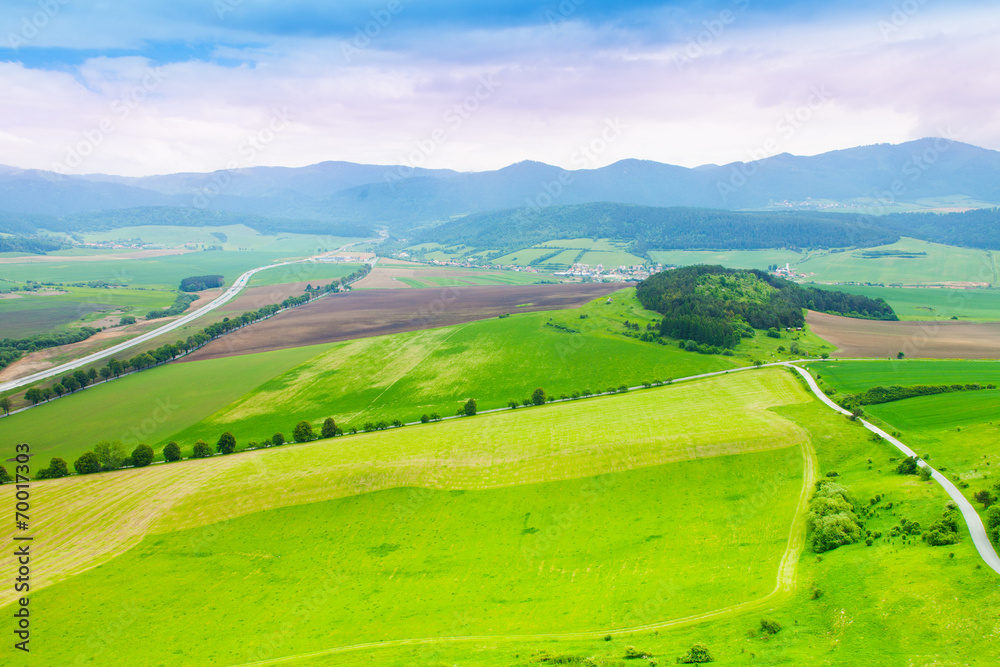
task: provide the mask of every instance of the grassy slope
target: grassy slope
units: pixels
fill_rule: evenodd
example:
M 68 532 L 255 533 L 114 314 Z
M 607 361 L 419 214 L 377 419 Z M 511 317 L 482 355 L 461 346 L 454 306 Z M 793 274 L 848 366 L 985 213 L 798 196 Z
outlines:
M 132 608 L 143 634 L 126 633 L 108 645 L 104 664 L 235 664 L 269 654 L 275 620 L 326 584 L 335 603 L 323 605 L 283 634 L 279 654 L 294 654 L 359 642 L 452 634 L 456 610 L 464 610 L 464 632 L 475 634 L 543 633 L 608 629 L 628 623 L 627 609 L 636 604 L 652 578 L 669 577 L 669 601 L 661 612 L 667 616 L 684 616 L 761 597 L 771 592 L 801 485 L 801 457 L 797 448 L 693 461 L 590 478 L 472 492 L 427 491 L 419 506 L 401 516 L 410 499 L 410 489 L 397 489 L 252 514 L 217 526 L 218 538 L 191 548 L 202 532 L 197 529 L 152 536 L 120 558 L 35 596 L 47 613 L 41 632 L 50 646 L 76 647 L 95 631 L 106 605 Z M 199 623 L 203 610 L 241 631 L 221 634 L 216 623 Z M 141 572 L 156 572 L 157 595 L 151 598 Z M 113 600 L 97 600 L 89 591 L 114 591 Z M 211 585 L 202 586 L 200 572 L 213 572 Z M 694 511 L 700 515 L 696 525 L 687 519 Z
M 967 290 L 876 287 L 860 286 L 838 285 L 837 290 L 863 295 L 872 298 L 884 298 L 902 320 L 917 321 L 950 320 L 953 316 L 963 321 L 986 322 L 1000 321 L 1000 292 L 992 289 L 971 289 Z
M 649 488 L 644 497 L 679 498 L 689 483 L 725 509 L 720 515 L 697 510 L 659 513 L 659 504 L 620 498 L 629 519 L 615 512 L 615 503 L 594 503 L 595 519 L 565 528 L 552 548 L 550 559 L 605 557 L 625 560 L 611 598 L 594 595 L 593 586 L 576 599 L 559 568 L 544 568 L 521 598 L 515 552 L 497 569 L 477 577 L 447 576 L 445 566 L 473 562 L 473 553 L 493 557 L 514 539 L 503 534 L 536 526 L 544 535 L 546 511 L 555 520 L 567 501 L 553 484 L 508 496 L 501 505 L 486 501 L 503 493 L 453 495 L 408 490 L 402 495 L 369 493 L 342 504 L 328 503 L 268 512 L 190 532 L 157 535 L 110 565 L 35 594 L 37 600 L 60 600 L 46 612 L 61 614 L 57 630 L 40 613 L 37 637 L 47 636 L 45 647 L 85 646 L 104 665 L 120 655 L 129 660 L 133 635 L 155 633 L 168 648 L 157 656 L 162 664 L 183 664 L 190 637 L 208 633 L 196 660 L 224 665 L 288 654 L 293 646 L 320 642 L 341 630 L 336 618 L 369 619 L 373 625 L 433 628 L 433 633 L 461 637 L 491 625 L 491 634 L 504 632 L 497 615 L 531 597 L 543 602 L 549 583 L 578 605 L 554 604 L 537 617 L 544 623 L 580 617 L 579 604 L 597 618 L 612 599 L 630 626 L 667 620 L 684 605 L 696 604 L 700 592 L 674 597 L 672 587 L 688 585 L 682 569 L 691 560 L 717 562 L 702 550 L 683 549 L 686 539 L 704 534 L 698 524 L 710 522 L 713 540 L 734 528 L 721 515 L 756 526 L 769 512 L 751 511 L 758 493 L 770 494 L 782 479 L 755 467 L 788 450 L 735 457 L 743 466 L 723 466 L 717 479 L 694 474 Z M 981 567 L 967 534 L 959 545 L 938 548 L 883 538 L 870 547 L 852 544 L 818 558 L 807 551 L 800 558 L 794 591 L 757 607 L 720 613 L 705 620 L 613 637 L 499 639 L 372 648 L 281 663 L 296 665 L 537 665 L 555 654 L 578 663 L 587 655 L 595 665 L 623 665 L 624 646 L 632 644 L 669 664 L 694 642 L 706 642 L 722 665 L 883 665 L 992 664 L 1000 659 L 1000 642 L 993 628 L 1000 599 L 996 576 Z M 170 497 L 183 471 L 225 466 L 226 474 L 202 481 L 201 490 L 165 512 L 184 521 L 159 521 L 157 534 L 248 510 L 232 502 L 255 488 L 262 503 L 303 503 L 316 498 L 288 498 L 306 480 L 267 460 L 301 456 L 330 467 L 305 475 L 354 481 L 353 493 L 375 492 L 386 480 L 345 470 L 319 451 L 355 460 L 364 468 L 399 469 L 399 457 L 371 442 L 397 442 L 423 430 L 440 435 L 426 441 L 449 449 L 444 458 L 423 453 L 411 460 L 439 480 L 438 488 L 466 488 L 451 476 L 465 468 L 482 489 L 499 468 L 445 428 L 474 428 L 495 420 L 559 413 L 586 403 L 569 404 L 165 467 L 36 485 L 41 507 L 54 514 L 83 498 L 107 503 L 116 480 L 126 480 L 143 492 Z M 837 470 L 859 500 L 880 493 L 895 506 L 879 511 L 866 527 L 886 533 L 902 516 L 928 526 L 939 514 L 946 498 L 938 486 L 891 473 L 881 463 L 896 451 L 814 401 L 802 403 L 803 391 L 783 371 L 767 370 L 602 399 L 607 407 L 652 395 L 679 397 L 700 386 L 706 387 L 699 410 L 660 408 L 678 419 L 678 427 L 662 431 L 678 435 L 702 433 L 692 415 L 715 414 L 717 405 L 727 405 L 722 417 L 741 431 L 759 433 L 739 420 L 747 405 L 717 393 L 732 383 L 768 380 L 745 395 L 760 399 L 780 390 L 768 403 L 787 403 L 756 414 L 771 414 L 784 429 L 806 428 L 819 456 L 820 471 Z M 414 586 L 440 613 L 426 619 L 399 595 L 376 611 L 356 602 L 358 577 L 341 578 L 335 560 L 357 554 L 345 572 L 369 577 L 364 594 L 380 601 L 388 593 Z M 283 606 L 263 634 L 245 631 L 254 621 L 245 609 L 275 602 L 245 582 L 304 591 L 294 604 Z M 671 541 L 669 566 L 636 567 L 655 560 L 644 541 L 659 520 L 677 522 Z M 130 581 L 129 573 L 137 569 L 169 593 L 170 611 Z M 744 466 L 766 480 L 754 494 L 741 496 L 729 475 Z M 643 467 L 641 475 L 710 469 L 716 461 L 700 460 L 661 468 Z M 749 635 L 763 615 L 778 620 L 785 628 L 769 641 Z M 410 540 L 423 540 L 437 558 L 404 562 Z M 592 457 L 564 451 L 568 471 L 588 476 L 594 468 L 577 469 L 578 460 L 604 466 Z M 160 576 L 167 569 L 200 583 L 186 588 Z M 102 483 L 105 493 L 80 493 L 76 485 Z M 100 640 L 71 642 L 99 624 Z M 297 569 L 280 567 L 270 555 L 296 559 Z M 152 474 L 167 486 L 155 490 L 140 482 Z M 370 515 L 388 516 L 382 532 L 370 525 Z M 579 425 L 597 444 L 604 439 L 588 423 Z M 334 534 L 345 553 L 321 547 Z M 632 473 L 615 476 L 634 488 L 642 488 Z M 558 480 L 557 470 L 532 468 L 531 472 Z M 232 590 L 241 605 L 230 605 L 221 590 Z M 333 527 L 327 510 L 337 507 L 341 521 Z M 474 602 L 449 605 L 451 592 Z M 591 410 L 613 420 L 622 410 Z M 468 521 L 459 511 L 480 500 Z M 465 540 L 482 532 L 490 535 L 477 545 Z M 221 624 L 240 632 L 210 632 Z M 268 493 L 267 486 L 280 484 L 281 494 Z M 115 520 L 114 529 L 135 523 Z M 824 593 L 812 600 L 814 585 Z M 62 606 L 78 612 L 61 616 Z M 93 590 L 112 592 L 96 599 Z M 32 654 L 43 665 L 48 655 Z
M 650 251 L 649 255 L 654 261 L 667 265 L 684 266 L 698 264 L 720 265 L 732 268 L 742 268 L 766 270 L 772 264 L 783 266 L 787 263 L 794 263 L 802 258 L 802 254 L 790 250 L 776 249 L 774 250 L 762 250 L 742 251 L 738 250 L 718 251 L 686 251 L 682 250 L 666 251 Z
M 810 253 L 808 258 L 794 264 L 796 272 L 807 274 L 814 273 L 813 280 L 824 282 L 867 282 L 889 284 L 895 283 L 908 285 L 947 282 L 978 282 L 997 283 L 996 269 L 991 253 L 983 250 L 954 247 L 905 238 L 894 244 L 862 250 L 850 250 L 838 253 L 820 252 Z M 862 258 L 862 252 L 880 250 L 928 253 L 924 256 L 913 258 L 885 257 L 879 258 Z

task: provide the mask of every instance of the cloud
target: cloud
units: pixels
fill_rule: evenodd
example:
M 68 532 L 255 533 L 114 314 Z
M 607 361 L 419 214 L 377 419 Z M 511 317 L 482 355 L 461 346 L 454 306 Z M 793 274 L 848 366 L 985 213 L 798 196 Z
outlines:
M 133 7 L 101 14 L 107 21 L 76 41 L 82 46 L 113 42 L 136 51 L 94 53 L 44 68 L 27 59 L 0 64 L 0 87 L 9 92 L 0 102 L 0 163 L 49 169 L 86 150 L 72 171 L 135 174 L 199 171 L 257 164 L 296 166 L 330 159 L 399 165 L 421 155 L 422 166 L 467 170 L 495 168 L 527 158 L 572 167 L 576 151 L 599 135 L 608 119 L 618 119 L 628 127 L 593 167 L 630 156 L 686 165 L 722 163 L 778 152 L 809 154 L 861 144 L 906 140 L 950 131 L 963 141 L 1000 149 L 1000 75 L 991 66 L 1000 25 L 998 10 L 935 11 L 927 4 L 901 18 L 889 7 L 817 16 L 792 4 L 751 5 L 740 14 L 738 1 L 718 3 L 698 12 L 680 4 L 615 12 L 591 0 L 551 21 L 539 16 L 537 3 L 491 4 L 480 14 L 445 3 L 403 5 L 396 18 L 371 33 L 367 43 L 352 42 L 359 21 L 387 3 L 351 3 L 318 17 L 305 12 L 264 33 L 270 9 L 252 0 L 245 0 L 221 20 L 210 13 L 211 3 L 177 4 L 149 34 L 174 40 L 143 47 L 143 38 L 115 40 L 118 32 L 142 15 Z M 177 40 L 181 29 L 209 45 L 196 48 Z M 316 19 L 313 35 L 290 24 Z M 271 128 L 278 114 L 291 118 L 278 132 Z M 435 15 L 451 19 L 428 29 Z M 57 15 L 48 38 L 56 41 Z

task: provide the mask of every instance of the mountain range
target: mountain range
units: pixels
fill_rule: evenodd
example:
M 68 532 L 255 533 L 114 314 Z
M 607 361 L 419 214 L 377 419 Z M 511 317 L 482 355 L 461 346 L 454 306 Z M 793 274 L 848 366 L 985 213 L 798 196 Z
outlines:
M 901 144 L 878 144 L 804 157 L 784 153 L 752 162 L 689 168 L 629 158 L 598 169 L 571 170 L 528 160 L 495 171 L 469 172 L 327 162 L 299 168 L 254 167 L 237 170 L 138 177 L 99 175 L 64 175 L 46 171 L 0 167 L 0 231 L 46 226 L 44 220 L 73 218 L 80 227 L 95 219 L 111 225 L 121 209 L 160 209 L 159 217 L 166 220 L 182 218 L 189 224 L 214 224 L 252 214 L 260 220 L 294 221 L 294 231 L 310 227 L 345 228 L 383 226 L 398 234 L 431 227 L 466 215 L 513 208 L 527 209 L 604 202 L 660 207 L 691 207 L 733 210 L 762 210 L 772 208 L 809 208 L 818 200 L 887 207 L 938 199 L 990 204 L 1000 202 L 1000 152 L 944 139 L 928 138 Z M 128 216 L 135 225 L 136 212 Z

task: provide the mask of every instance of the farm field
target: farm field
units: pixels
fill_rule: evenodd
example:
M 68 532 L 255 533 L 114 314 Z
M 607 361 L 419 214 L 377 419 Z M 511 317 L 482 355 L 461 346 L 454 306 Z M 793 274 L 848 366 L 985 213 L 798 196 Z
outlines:
M 567 308 L 582 305 L 597 296 L 603 296 L 620 289 L 620 285 L 594 283 L 515 286 L 474 286 L 433 289 L 356 290 L 328 296 L 243 329 L 238 336 L 215 340 L 188 358 L 203 359 L 222 355 L 245 354 L 302 345 L 309 345 L 451 325 L 512 313 Z
M 650 251 L 649 254 L 653 261 L 668 266 L 684 266 L 700 264 L 715 265 L 720 265 L 732 268 L 740 268 L 766 270 L 772 264 L 783 266 L 787 263 L 794 263 L 803 258 L 803 254 L 789 250 L 777 249 L 773 250 L 762 250 L 742 251 L 738 250 L 716 251 L 691 251 L 681 250 L 659 251 Z
M 248 286 L 249 288 L 288 284 L 293 283 L 327 283 L 355 272 L 364 265 L 355 263 L 341 263 L 317 262 L 302 262 L 279 267 L 257 273 L 252 277 Z
M 103 280 L 110 283 L 124 283 L 131 287 L 139 287 L 176 290 L 182 278 L 196 275 L 223 274 L 228 285 L 246 270 L 281 260 L 300 256 L 293 253 L 254 251 L 243 252 L 231 251 L 200 251 L 145 259 L 109 259 L 98 261 L 74 261 L 71 257 L 62 262 L 28 263 L 0 263 L 0 278 L 22 282 L 29 280 L 41 282 L 71 283 Z
M 94 443 L 135 429 L 136 415 L 148 416 L 157 406 L 156 400 L 170 398 L 175 403 L 193 391 L 192 402 L 177 406 L 168 420 L 153 422 L 132 437 L 160 447 L 172 438 L 189 447 L 188 437 L 198 432 L 215 441 L 219 423 L 232 421 L 242 445 L 248 440 L 269 437 L 276 431 L 289 432 L 298 418 L 321 419 L 333 415 L 362 427 L 367 418 L 412 421 L 427 413 L 454 414 L 460 401 L 475 395 L 481 409 L 506 406 L 510 399 L 524 400 L 537 385 L 556 395 L 589 389 L 596 392 L 615 387 L 736 367 L 736 360 L 691 353 L 618 335 L 624 320 L 651 324 L 653 319 L 625 290 L 608 305 L 604 297 L 580 310 L 518 314 L 455 326 L 276 352 L 232 357 L 175 363 L 148 370 L 10 417 L 4 428 L 19 438 L 75 457 Z M 577 335 L 548 325 L 550 317 L 553 323 L 576 327 Z M 103 424 L 83 419 L 84 414 L 102 413 Z M 240 343 L 241 332 L 215 341 Z M 48 419 L 67 425 L 65 430 L 48 428 Z
M 51 292 L 15 291 L 0 299 L 0 338 L 10 337 L 18 338 L 65 328 L 70 325 L 106 326 L 116 324 L 121 315 L 129 314 L 141 319 L 148 311 L 172 305 L 176 296 L 176 292 L 161 290 L 145 290 L 118 288 L 63 287 Z M 115 322 L 98 322 L 111 313 L 116 313 Z
M 821 374 L 823 381 L 843 393 L 860 393 L 874 386 L 962 384 L 972 383 L 987 384 L 1000 384 L 1000 365 L 996 361 L 974 360 L 953 361 L 949 360 L 893 360 L 837 361 L 833 360 L 808 364 L 809 370 L 815 374 Z
M 53 653 L 31 655 L 40 664 L 62 664 L 82 654 L 104 664 L 133 664 L 137 655 L 151 655 L 157 664 L 259 664 L 330 665 L 381 664 L 543 665 L 551 663 L 621 665 L 628 645 L 670 664 L 696 642 L 707 644 L 720 664 L 851 664 L 908 665 L 915 661 L 955 662 L 972 653 L 990 663 L 1000 658 L 991 612 L 1000 603 L 995 574 L 982 567 L 963 527 L 961 543 L 943 548 L 892 538 L 840 547 L 819 557 L 806 546 L 800 494 L 813 477 L 835 469 L 859 500 L 878 493 L 894 505 L 868 518 L 866 528 L 887 532 L 902 516 L 928 526 L 940 515 L 945 496 L 938 486 L 867 466 L 866 459 L 883 460 L 896 451 L 814 401 L 789 371 L 764 369 L 651 390 L 137 470 L 38 483 L 34 490 L 47 515 L 38 528 L 49 546 L 39 570 L 58 573 L 32 596 L 42 610 L 35 627 Z M 246 632 L 201 642 L 213 628 L 198 621 L 209 611 L 239 625 Z M 766 640 L 758 629 L 762 616 L 778 621 L 784 629 Z M 88 518 L 71 529 L 51 517 L 69 511 Z M 100 541 L 104 553 L 88 553 L 73 532 Z M 290 623 L 261 625 L 261 604 Z M 154 575 L 163 594 L 151 599 L 143 582 Z M 98 626 L 108 628 L 101 642 L 88 642 Z M 341 650 L 369 639 L 380 645 Z M 212 585 L 194 585 L 210 569 Z M 624 433 L 620 414 L 635 414 Z M 496 432 L 517 437 L 500 445 Z M 405 646 L 392 640 L 427 638 Z
M 354 284 L 354 289 L 377 289 L 424 288 L 487 285 L 520 285 L 535 284 L 551 278 L 543 274 L 502 271 L 473 270 L 410 264 L 388 264 L 380 262 L 366 277 Z
M 949 320 L 954 317 L 961 321 L 988 322 L 1000 321 L 1000 291 L 991 289 L 950 289 L 877 287 L 850 285 L 837 285 L 836 290 L 867 296 L 871 298 L 882 298 L 893 308 L 900 320 L 919 321 Z
M 895 244 L 841 252 L 815 251 L 793 264 L 792 268 L 815 282 L 834 282 L 873 283 L 904 286 L 940 284 L 987 285 L 998 283 L 997 270 L 993 256 L 990 251 L 937 244 L 904 237 Z M 912 257 L 897 256 L 865 257 L 877 253 L 908 254 Z
M 867 357 L 882 358 L 895 358 L 900 351 L 908 358 L 970 359 L 1000 359 L 1000 323 L 946 322 L 893 322 L 855 319 L 809 311 L 805 320 L 814 333 L 838 348 L 835 356 L 847 358 Z
M 112 242 L 122 240 L 139 240 L 146 244 L 155 244 L 171 247 L 190 245 L 203 246 L 220 246 L 225 250 L 248 250 L 283 253 L 299 256 L 308 256 L 324 251 L 333 250 L 359 239 L 319 235 L 284 233 L 270 235 L 261 233 L 244 225 L 189 227 L 162 225 L 123 227 L 101 232 L 88 232 L 83 234 L 84 242 Z

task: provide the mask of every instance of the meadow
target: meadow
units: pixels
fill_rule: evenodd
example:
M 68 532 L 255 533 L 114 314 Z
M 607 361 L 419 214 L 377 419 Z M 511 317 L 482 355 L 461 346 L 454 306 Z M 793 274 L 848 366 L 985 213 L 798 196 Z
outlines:
M 129 314 L 140 319 L 149 311 L 172 305 L 177 293 L 164 290 L 147 290 L 115 288 L 64 287 L 57 290 L 63 293 L 41 293 L 29 291 L 11 292 L 17 298 L 0 298 L 0 338 L 10 337 L 17 338 L 64 328 L 73 324 L 87 324 L 104 317 L 109 313 Z
M 345 245 L 362 239 L 292 233 L 262 234 L 244 225 L 189 227 L 163 225 L 148 226 L 119 227 L 108 231 L 83 233 L 84 242 L 95 243 L 129 240 L 140 241 L 145 244 L 160 245 L 167 247 L 194 246 L 219 246 L 229 251 L 247 250 L 284 253 L 297 256 L 308 256 L 325 251 L 335 250 Z
M 789 250 L 781 249 L 772 250 L 756 250 L 746 251 L 736 250 L 714 251 L 710 250 L 700 251 L 673 250 L 667 251 L 650 251 L 649 254 L 653 261 L 668 266 L 684 266 L 700 264 L 715 265 L 720 265 L 731 268 L 739 268 L 765 270 L 771 265 L 776 264 L 782 267 L 787 263 L 793 264 L 802 259 L 804 254 Z
M 48 546 L 37 564 L 50 578 L 31 596 L 39 611 L 35 627 L 40 648 L 25 664 L 94 664 L 183 664 L 256 665 L 624 665 L 627 645 L 669 664 L 696 642 L 707 644 L 719 664 L 807 664 L 884 665 L 990 663 L 1000 659 L 1000 643 L 992 629 L 1000 596 L 996 575 L 982 567 L 963 526 L 961 543 L 943 548 L 887 535 L 902 517 L 928 525 L 941 515 L 945 497 L 939 486 L 895 474 L 883 463 L 897 451 L 813 400 L 791 372 L 766 368 L 643 391 L 176 464 L 40 483 L 33 486 L 44 515 L 37 530 Z M 884 533 L 871 547 L 859 542 L 818 556 L 803 546 L 804 495 L 815 476 L 834 471 L 860 502 L 881 495 L 866 528 Z M 760 632 L 760 618 L 775 619 L 783 628 L 772 636 Z M 82 518 L 75 526 L 56 519 L 69 512 Z M 214 617 L 241 632 L 219 633 Z M 160 595 L 147 595 L 153 577 Z
M 875 298 L 882 298 L 893 308 L 900 320 L 919 321 L 946 320 L 957 319 L 962 321 L 981 322 L 1000 322 L 1000 291 L 992 289 L 949 289 L 876 287 L 852 285 L 839 285 L 834 289 Z
M 972 383 L 987 384 L 1000 384 L 1000 364 L 990 360 L 883 360 L 833 361 L 813 362 L 807 366 L 814 375 L 819 374 L 824 382 L 843 393 L 860 393 L 874 386 L 962 384 Z
M 807 275 L 809 280 L 820 282 L 834 282 L 873 283 L 890 286 L 960 283 L 976 283 L 995 284 L 999 282 L 994 258 L 990 251 L 937 244 L 908 238 L 904 238 L 893 244 L 863 249 L 847 250 L 842 252 L 812 251 L 804 258 L 792 265 L 794 271 Z M 911 257 L 891 255 L 895 253 L 915 255 Z M 885 256 L 874 256 L 881 253 Z

